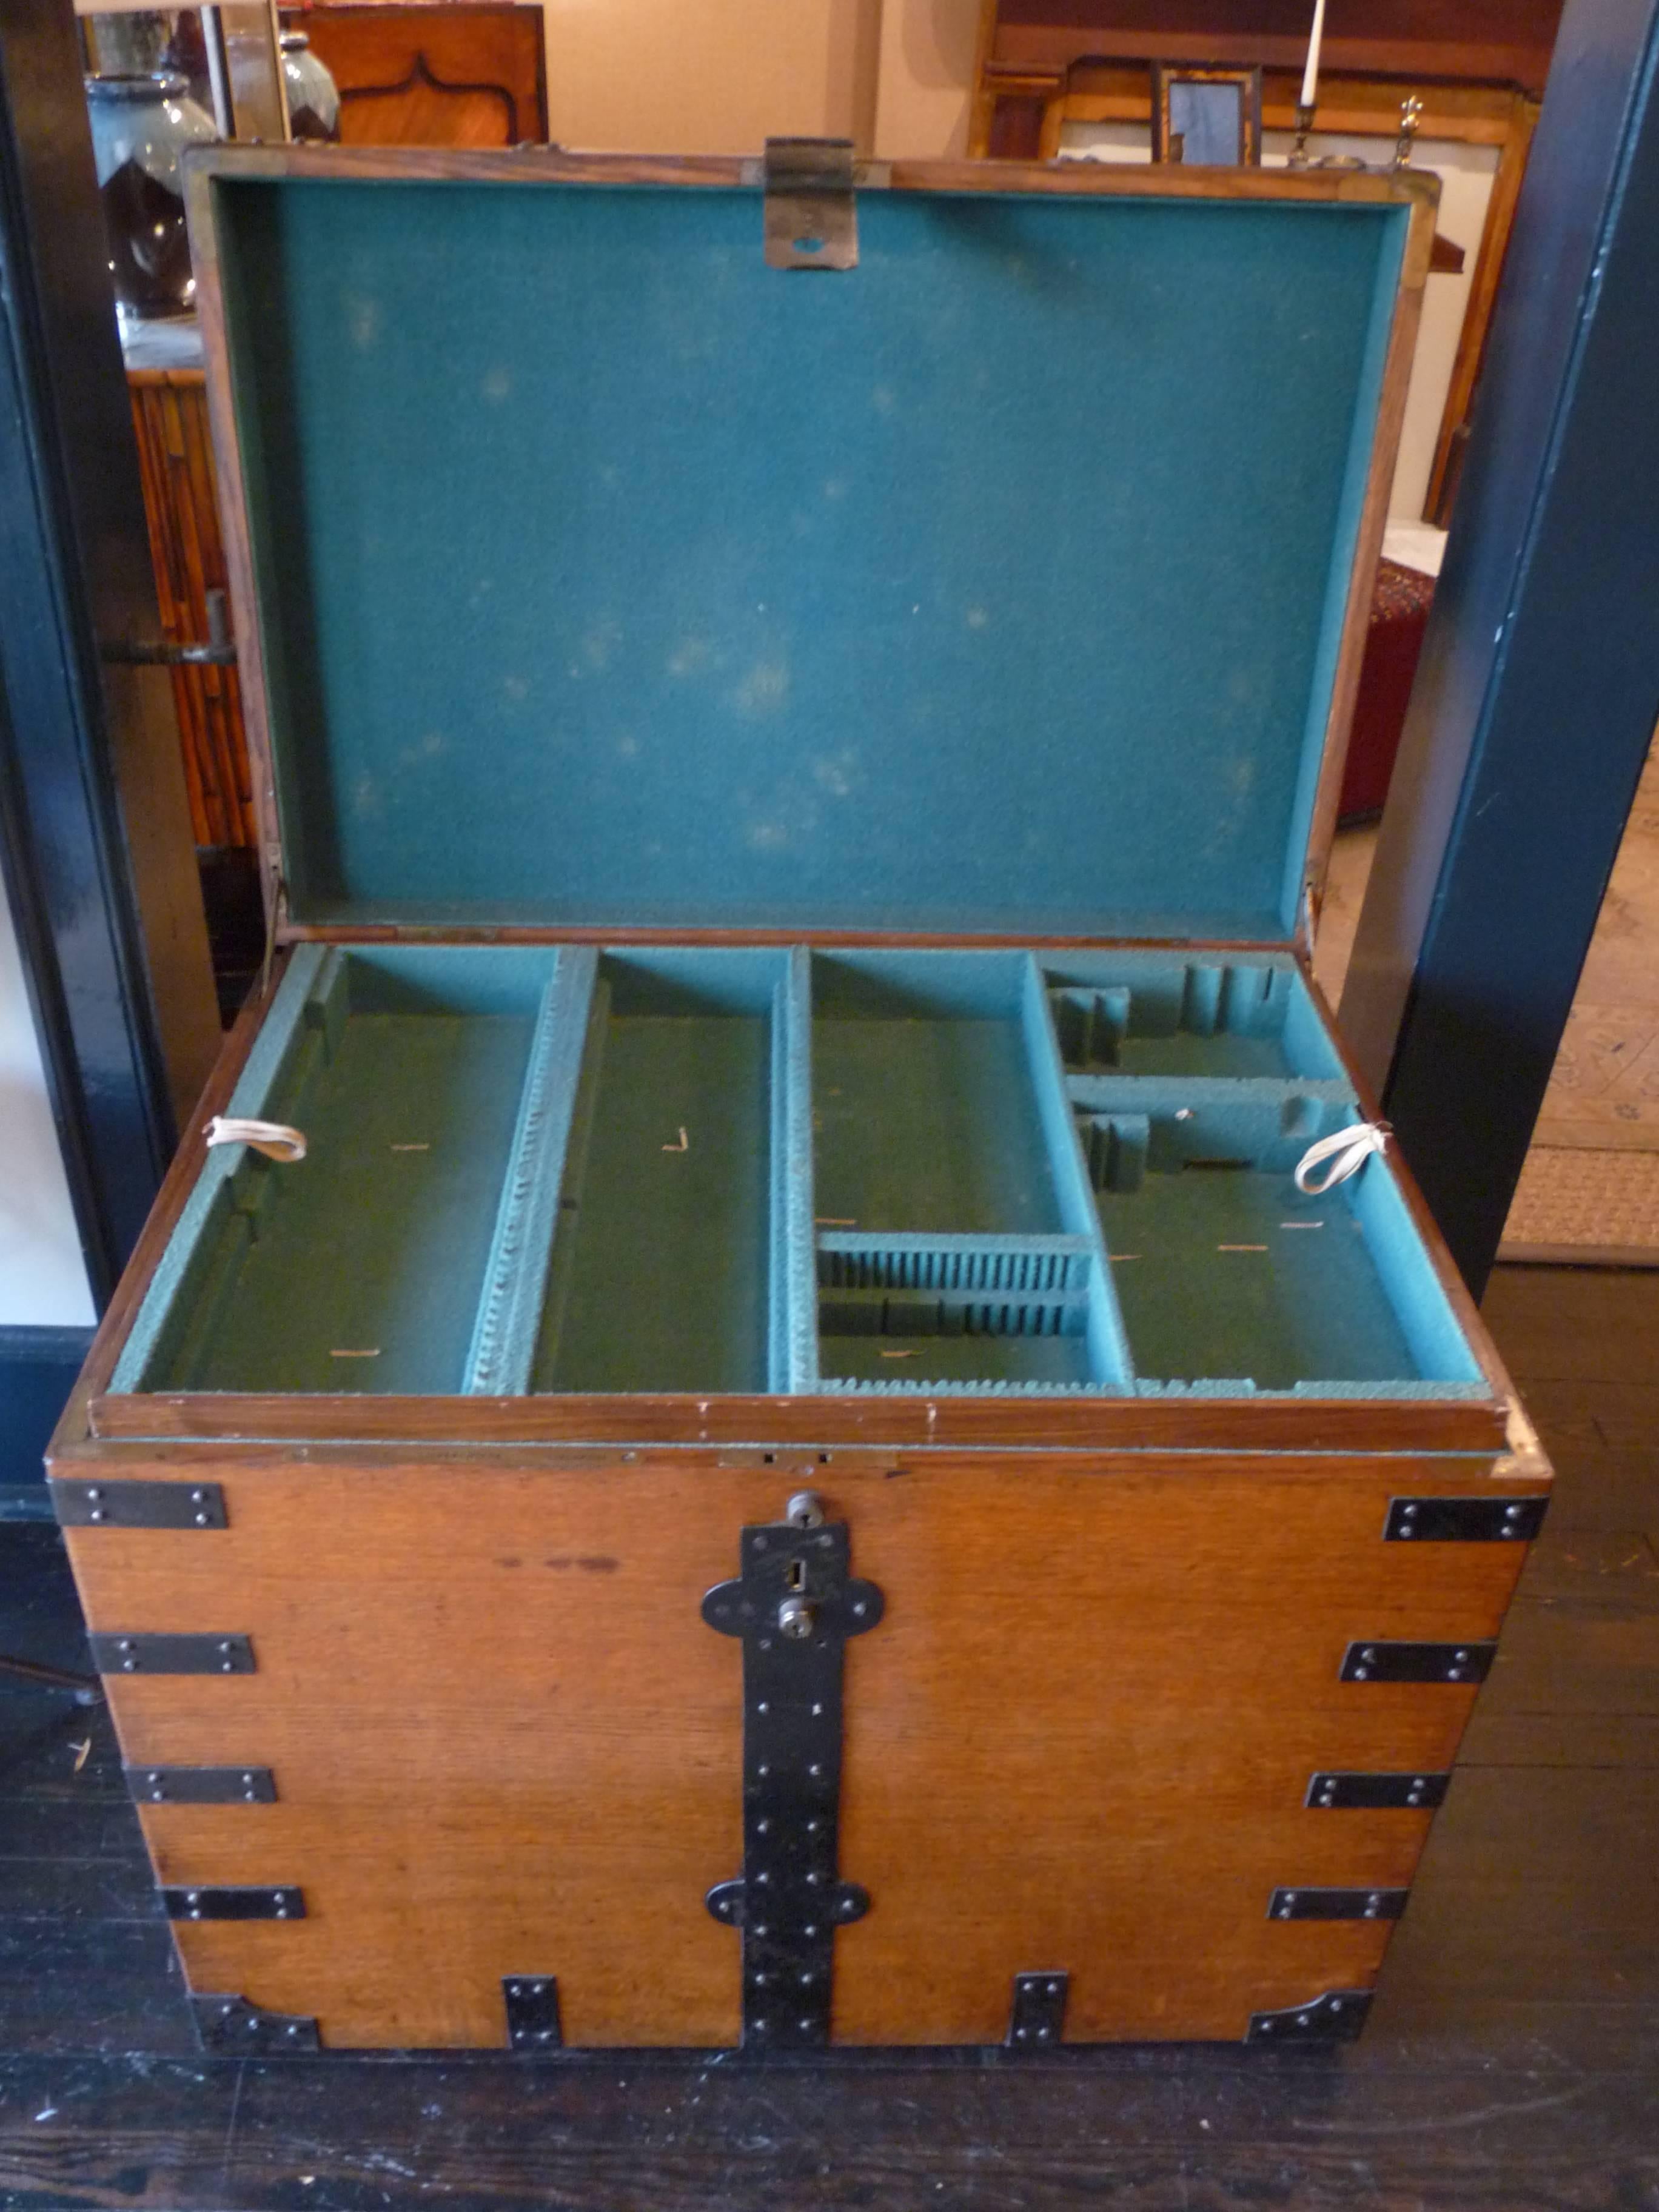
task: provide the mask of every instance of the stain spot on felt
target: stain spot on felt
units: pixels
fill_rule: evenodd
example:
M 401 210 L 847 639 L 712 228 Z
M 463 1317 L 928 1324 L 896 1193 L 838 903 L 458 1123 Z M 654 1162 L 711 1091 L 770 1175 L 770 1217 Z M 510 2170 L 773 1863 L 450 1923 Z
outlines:
M 787 664 L 779 659 L 757 661 L 737 686 L 733 699 L 739 711 L 747 716 L 758 717 L 776 713 L 786 702 L 789 688 L 789 672 Z
M 498 404 L 506 399 L 512 389 L 512 378 L 509 372 L 503 367 L 497 367 L 486 374 L 481 384 L 482 396 L 487 400 Z
M 348 301 L 348 319 L 349 333 L 353 344 L 361 349 L 367 349 L 374 343 L 380 333 L 381 317 L 380 303 L 372 299 L 358 298 Z

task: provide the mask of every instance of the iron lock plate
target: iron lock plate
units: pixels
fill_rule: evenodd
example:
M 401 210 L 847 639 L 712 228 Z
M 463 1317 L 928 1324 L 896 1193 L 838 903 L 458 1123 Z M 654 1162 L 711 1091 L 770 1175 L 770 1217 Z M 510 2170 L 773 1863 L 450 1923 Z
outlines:
M 707 1624 L 743 1644 L 744 1863 L 741 1877 L 714 1886 L 705 1901 L 713 1916 L 742 1932 L 742 2047 L 749 2053 L 822 2047 L 829 2042 L 834 1933 L 868 1910 L 867 1893 L 838 1875 L 838 1817 L 842 1762 L 843 1655 L 846 1640 L 876 1626 L 884 1608 L 881 1590 L 849 1575 L 849 1533 L 845 1524 L 826 1524 L 810 1494 L 792 1502 L 790 1520 L 742 1530 L 739 1578 L 709 1589 L 701 1607 Z

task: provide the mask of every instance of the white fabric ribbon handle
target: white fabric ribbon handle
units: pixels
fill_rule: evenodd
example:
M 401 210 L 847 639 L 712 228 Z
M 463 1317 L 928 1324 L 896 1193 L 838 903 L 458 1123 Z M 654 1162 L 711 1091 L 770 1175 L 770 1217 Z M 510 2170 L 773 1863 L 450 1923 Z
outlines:
M 215 1116 L 206 1126 L 204 1133 L 208 1147 L 235 1143 L 245 1144 L 276 1162 L 288 1164 L 305 1158 L 307 1141 L 301 1131 L 287 1125 L 245 1117 Z
M 1350 1125 L 1314 1143 L 1303 1156 L 1293 1173 L 1297 1188 L 1306 1195 L 1319 1196 L 1357 1173 L 1370 1156 L 1385 1152 L 1392 1132 L 1389 1124 L 1378 1121 Z M 1312 1181 L 1312 1171 L 1325 1162 L 1330 1163 L 1322 1180 Z

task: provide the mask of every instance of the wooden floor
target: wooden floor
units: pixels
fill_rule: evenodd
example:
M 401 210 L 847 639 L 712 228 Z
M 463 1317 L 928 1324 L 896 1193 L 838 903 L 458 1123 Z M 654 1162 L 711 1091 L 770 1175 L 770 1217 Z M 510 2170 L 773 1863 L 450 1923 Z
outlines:
M 796 2208 L 951 2208 L 1285 2212 L 1340 2205 L 1380 2212 L 1659 2212 L 1659 1273 L 1508 1268 L 1495 1278 L 1486 1310 L 1557 1461 L 1560 1483 L 1361 2045 L 1335 2052 L 1201 2048 L 1077 2051 L 1021 2063 L 950 2054 L 762 2069 L 726 2058 L 204 2061 L 198 2056 L 106 1725 L 60 1695 L 0 1689 L 0 2208 L 126 2206 L 366 2212 L 366 2208 L 555 2206 L 574 2212 L 796 2212 Z M 52 1531 L 0 1528 L 0 1649 L 70 1663 L 79 1638 Z

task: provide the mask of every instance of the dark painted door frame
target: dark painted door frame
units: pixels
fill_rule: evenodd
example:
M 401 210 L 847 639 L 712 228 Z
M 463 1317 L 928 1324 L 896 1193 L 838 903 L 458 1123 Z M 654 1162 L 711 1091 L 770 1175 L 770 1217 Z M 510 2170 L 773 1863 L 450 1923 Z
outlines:
M 1466 1279 L 1478 1295 L 1492 1263 L 1659 712 L 1659 0 L 1569 0 L 1515 223 L 1465 472 L 1340 1016 Z
M 67 0 L 0 0 L 0 848 L 56 1124 L 94 1304 L 102 1310 L 146 1216 L 176 1138 L 128 841 L 116 790 L 113 738 L 97 639 L 155 635 L 158 627 L 125 382 L 112 313 L 81 83 L 81 54 Z

